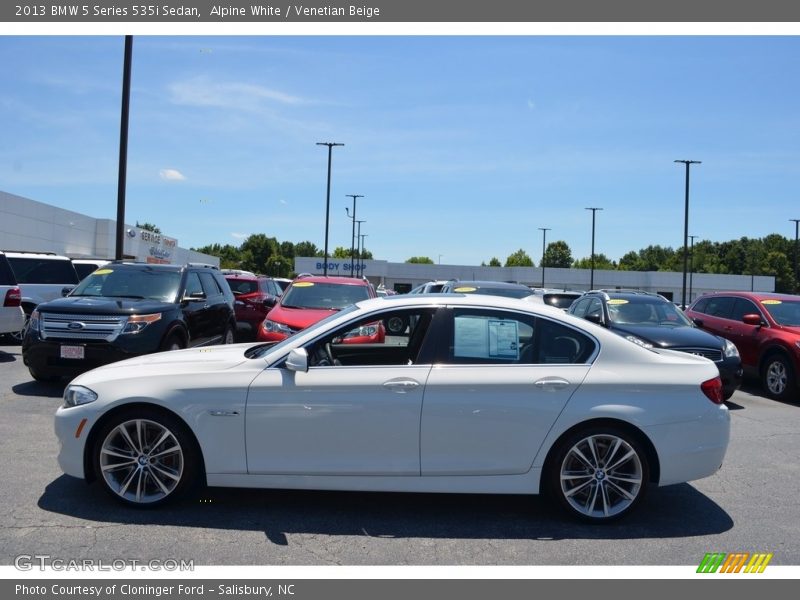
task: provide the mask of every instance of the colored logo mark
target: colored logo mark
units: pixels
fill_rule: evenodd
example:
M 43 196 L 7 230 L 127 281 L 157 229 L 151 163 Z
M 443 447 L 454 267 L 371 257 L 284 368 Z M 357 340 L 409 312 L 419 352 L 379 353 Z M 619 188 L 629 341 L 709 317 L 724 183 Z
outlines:
M 773 553 L 733 553 L 729 554 L 723 553 L 706 553 L 703 559 L 697 569 L 696 573 L 763 573 L 773 556 Z

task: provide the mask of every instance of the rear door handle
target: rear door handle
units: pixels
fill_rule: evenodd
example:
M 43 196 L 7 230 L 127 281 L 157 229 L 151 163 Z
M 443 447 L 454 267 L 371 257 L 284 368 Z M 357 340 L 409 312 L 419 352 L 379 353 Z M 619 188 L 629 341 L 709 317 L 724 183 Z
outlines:
M 412 379 L 395 379 L 387 381 L 383 385 L 384 389 L 403 394 L 412 391 L 421 385 L 416 381 Z
M 553 391 L 565 388 L 570 385 L 569 381 L 564 379 L 555 377 L 545 378 L 535 381 L 534 384 L 537 389 L 548 390 L 553 390 Z

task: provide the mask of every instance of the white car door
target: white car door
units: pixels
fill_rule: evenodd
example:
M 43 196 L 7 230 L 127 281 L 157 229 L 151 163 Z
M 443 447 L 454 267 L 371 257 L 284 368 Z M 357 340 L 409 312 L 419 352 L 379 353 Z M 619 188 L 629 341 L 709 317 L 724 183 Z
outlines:
M 404 335 L 388 337 L 386 343 L 357 345 L 334 343 L 330 362 L 343 364 L 314 366 L 314 356 L 325 350 L 322 340 L 308 348 L 311 364 L 307 372 L 297 372 L 282 368 L 268 368 L 255 379 L 249 392 L 246 419 L 248 472 L 264 474 L 342 475 L 420 475 L 419 434 L 423 391 L 432 364 L 412 364 L 419 348 L 411 331 L 406 331 Z M 404 315 L 412 324 L 421 324 L 417 310 L 415 314 Z M 410 357 L 412 344 L 415 354 Z
M 587 375 L 597 345 L 589 337 L 573 329 L 550 320 L 513 312 L 487 309 L 455 308 L 447 348 L 442 361 L 432 369 L 426 386 L 421 427 L 421 475 L 501 475 L 525 473 L 529 470 L 545 436 L 571 396 Z

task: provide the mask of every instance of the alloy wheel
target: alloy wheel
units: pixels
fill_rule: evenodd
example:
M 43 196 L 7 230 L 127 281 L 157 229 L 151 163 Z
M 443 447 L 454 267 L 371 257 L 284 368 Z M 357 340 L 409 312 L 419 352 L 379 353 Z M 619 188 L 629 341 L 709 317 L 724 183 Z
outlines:
M 787 371 L 785 366 L 781 360 L 774 360 L 768 365 L 766 373 L 766 384 L 769 391 L 774 395 L 779 396 L 783 394 L 787 385 Z

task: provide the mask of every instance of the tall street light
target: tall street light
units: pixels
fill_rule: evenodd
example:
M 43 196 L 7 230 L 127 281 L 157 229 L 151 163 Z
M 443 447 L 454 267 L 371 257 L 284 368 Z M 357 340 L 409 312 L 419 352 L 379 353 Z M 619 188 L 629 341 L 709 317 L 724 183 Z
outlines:
M 683 268 L 682 291 L 682 306 L 686 307 L 686 285 L 688 258 L 688 233 L 689 211 L 689 190 L 690 168 L 690 164 L 701 164 L 701 161 L 689 160 L 675 160 L 674 163 L 681 163 L 685 164 L 685 213 L 683 251 Z
M 794 257 L 794 266 L 795 284 L 795 288 L 794 290 L 796 294 L 800 286 L 798 271 L 798 224 L 800 223 L 800 219 L 790 219 L 789 221 L 795 223 L 795 234 Z
M 694 239 L 699 236 L 695 235 L 691 235 L 687 237 L 691 238 L 690 239 L 690 260 L 689 283 L 689 301 L 692 302 L 692 290 L 693 268 L 693 251 Z
M 324 256 L 324 270 L 323 274 L 327 277 L 328 257 L 329 225 L 330 190 L 331 176 L 331 171 L 332 149 L 335 146 L 344 146 L 343 143 L 323 142 L 315 144 L 328 147 L 327 187 L 326 206 L 325 233 Z
M 592 227 L 591 250 L 591 259 L 590 290 L 594 289 L 593 279 L 595 267 L 595 221 L 596 211 L 601 210 L 604 208 L 594 207 L 589 207 L 585 210 L 592 210 Z
M 544 288 L 545 282 L 545 249 L 546 231 L 552 230 L 550 228 L 537 228 L 543 232 L 542 255 L 541 265 L 542 271 L 542 288 Z
M 123 259 L 125 215 L 126 185 L 128 137 L 129 119 L 130 93 L 133 36 L 127 34 L 125 38 L 124 53 L 122 98 L 120 128 L 120 138 L 117 209 L 115 259 L 119 260 Z
M 357 228 L 358 232 L 356 237 L 357 247 L 357 254 L 359 258 L 358 263 L 358 271 L 361 275 L 361 242 L 363 241 L 363 237 L 361 235 L 361 224 L 367 221 L 365 220 L 358 220 L 354 223 L 357 223 Z
M 365 196 L 354 194 L 346 194 L 346 196 L 353 198 L 353 213 L 354 214 L 350 215 L 348 206 L 346 209 L 347 216 L 351 218 L 353 222 L 352 226 L 351 243 L 351 277 L 355 277 L 354 271 L 355 245 L 355 230 L 356 208 L 356 202 L 357 198 L 362 198 Z
M 369 236 L 367 234 L 359 234 L 360 240 L 360 246 L 359 255 L 360 267 L 359 271 L 361 272 L 363 277 L 364 264 L 363 253 L 365 250 L 365 243 L 364 238 Z

